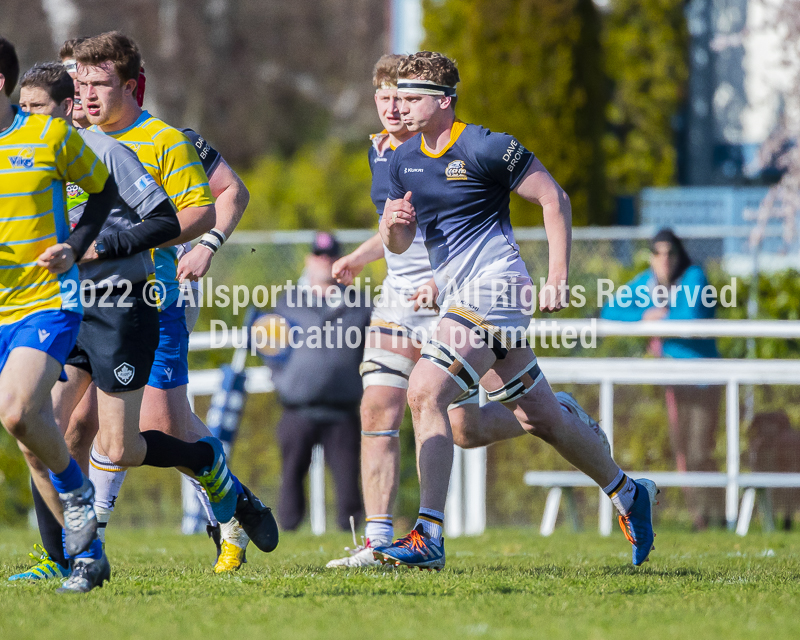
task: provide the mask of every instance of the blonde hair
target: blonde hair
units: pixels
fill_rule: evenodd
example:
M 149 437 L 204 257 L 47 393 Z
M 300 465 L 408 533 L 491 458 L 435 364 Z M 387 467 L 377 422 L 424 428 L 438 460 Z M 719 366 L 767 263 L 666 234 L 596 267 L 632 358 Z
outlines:
M 398 65 L 404 56 L 397 54 L 385 54 L 376 63 L 373 72 L 373 86 L 377 89 L 392 87 L 396 87 L 398 74 Z

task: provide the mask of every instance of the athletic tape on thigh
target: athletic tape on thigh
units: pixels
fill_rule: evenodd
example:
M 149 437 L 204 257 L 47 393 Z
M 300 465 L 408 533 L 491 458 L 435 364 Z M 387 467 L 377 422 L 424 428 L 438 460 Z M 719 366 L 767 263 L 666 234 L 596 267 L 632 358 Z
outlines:
M 513 402 L 525 395 L 542 379 L 543 375 L 539 367 L 536 358 L 503 387 L 495 391 L 487 392 L 487 400 L 494 402 Z
M 410 358 L 382 348 L 367 348 L 364 352 L 363 360 L 359 368 L 359 372 L 362 377 L 363 388 L 370 386 L 384 386 L 404 389 L 408 389 L 408 378 L 415 364 Z
M 475 384 L 459 396 L 448 406 L 448 411 L 465 405 L 472 404 L 479 404 L 479 385 Z
M 448 373 L 455 382 L 461 387 L 463 391 L 468 391 L 470 387 L 478 383 L 480 378 L 472 366 L 450 346 L 436 340 L 432 339 L 424 345 L 421 351 L 421 357 L 427 359 Z
M 397 430 L 373 431 L 368 431 L 362 430 L 361 435 L 365 437 L 378 437 L 382 436 L 395 437 L 399 437 L 400 431 L 399 429 Z

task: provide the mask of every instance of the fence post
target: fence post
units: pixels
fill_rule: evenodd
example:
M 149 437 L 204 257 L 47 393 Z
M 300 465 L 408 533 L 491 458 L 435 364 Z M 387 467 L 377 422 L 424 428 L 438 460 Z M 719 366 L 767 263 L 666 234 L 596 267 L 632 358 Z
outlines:
M 606 434 L 613 455 L 614 439 L 613 417 L 614 413 L 614 391 L 613 382 L 609 379 L 604 379 L 600 385 L 600 398 L 599 402 L 600 410 L 600 426 Z M 613 517 L 613 506 L 610 500 L 605 494 L 601 487 L 600 491 L 598 516 L 599 533 L 603 536 L 610 536 L 612 531 Z
M 464 462 L 464 487 L 465 491 L 464 510 L 464 535 L 480 535 L 484 533 L 486 524 L 486 484 L 487 462 L 487 447 L 474 448 L 463 452 Z
M 726 468 L 727 476 L 726 499 L 726 519 L 728 528 L 733 531 L 736 527 L 738 515 L 740 455 L 739 428 L 739 385 L 737 380 L 731 378 L 727 383 L 726 405 L 727 463 Z
M 453 461 L 448 492 L 445 509 L 445 530 L 448 538 L 452 538 L 459 537 L 464 534 L 464 505 L 463 466 L 464 450 L 454 444 Z
M 464 451 L 464 527 L 464 535 L 480 535 L 484 533 L 486 526 L 486 498 L 487 450 L 486 446 Z M 488 401 L 486 390 L 479 386 L 479 406 L 484 406 Z
M 311 463 L 309 471 L 309 486 L 310 522 L 313 535 L 322 536 L 326 530 L 325 480 L 324 450 L 322 445 L 317 444 L 313 446 Z

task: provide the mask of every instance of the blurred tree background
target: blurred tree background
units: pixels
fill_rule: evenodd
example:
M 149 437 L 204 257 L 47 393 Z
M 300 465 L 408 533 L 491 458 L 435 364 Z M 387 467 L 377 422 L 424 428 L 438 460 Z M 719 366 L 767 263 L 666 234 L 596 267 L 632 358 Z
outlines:
M 253 196 L 241 229 L 365 228 L 378 222 L 369 195 L 368 134 L 378 129 L 371 88 L 372 65 L 389 47 L 390 3 L 385 0 L 296 0 L 292 3 L 245 0 L 3 0 L 0 33 L 16 43 L 23 68 L 55 57 L 64 39 L 118 29 L 138 40 L 147 70 L 146 107 L 171 124 L 194 127 L 212 142 L 242 175 Z M 681 109 L 687 77 L 686 32 L 682 0 L 612 0 L 602 10 L 591 0 L 424 0 L 425 46 L 455 57 L 461 70 L 458 110 L 460 118 L 513 134 L 536 153 L 571 196 L 576 225 L 615 223 L 615 198 L 632 194 L 644 186 L 674 184 L 676 175 L 673 120 Z M 523 486 L 520 473 L 531 468 L 550 469 L 560 464 L 549 449 L 533 438 L 520 438 L 491 448 L 490 523 L 527 523 L 541 511 L 545 494 Z M 280 468 L 273 430 L 280 410 L 273 396 L 251 397 L 232 460 L 237 473 L 269 503 L 274 504 Z M 299 274 L 305 247 L 228 245 L 215 260 L 210 275 L 217 281 L 250 285 L 280 283 Z M 639 467 L 668 460 L 661 391 L 632 389 L 620 390 L 620 423 L 641 427 L 619 435 L 629 455 L 624 464 Z M 141 468 L 126 483 L 115 520 L 121 524 L 178 524 L 180 499 L 176 472 Z M 14 442 L 0 429 L 0 522 L 22 522 L 30 503 L 27 472 Z M 402 430 L 404 453 L 398 514 L 413 520 L 418 498 L 410 422 Z M 572 277 L 589 285 L 598 272 L 620 283 L 642 266 L 641 257 L 625 265 L 594 246 L 591 263 Z M 786 274 L 783 292 L 770 297 L 775 281 L 761 281 L 765 317 L 782 317 L 797 312 L 785 294 L 797 290 L 795 274 Z M 642 355 L 645 341 L 605 341 L 595 355 Z M 539 209 L 514 197 L 511 210 L 515 224 L 540 225 Z M 229 352 L 191 353 L 191 368 L 215 367 L 230 357 Z M 795 346 L 775 341 L 758 341 L 764 355 L 794 357 Z M 598 407 L 594 389 L 575 390 L 591 411 Z M 721 344 L 724 353 L 742 355 L 744 344 Z M 228 309 L 214 309 L 214 317 L 238 323 Z M 209 399 L 198 399 L 198 414 L 204 417 Z M 205 309 L 198 328 L 207 330 L 210 314 Z M 541 250 L 524 258 L 543 265 Z M 383 264 L 366 273 L 378 282 Z M 648 393 L 653 403 L 633 402 Z
M 250 0 L 61 0 L 5 0 L 0 32 L 16 41 L 23 68 L 54 57 L 64 39 L 118 28 L 140 44 L 147 72 L 146 107 L 169 123 L 200 130 L 244 176 L 255 197 L 242 226 L 254 229 L 358 227 L 375 224 L 368 195 L 367 136 L 379 126 L 372 99 L 371 72 L 375 60 L 391 46 L 389 32 L 391 3 L 384 0 L 300 0 L 291 3 Z M 461 119 L 513 134 L 539 156 L 572 198 L 575 225 L 615 223 L 616 197 L 634 194 L 642 187 L 674 184 L 676 169 L 673 122 L 681 110 L 687 78 L 687 38 L 682 0 L 611 0 L 601 10 L 593 0 L 423 0 L 426 48 L 444 52 L 458 61 L 462 78 L 458 108 Z M 539 224 L 539 208 L 516 198 L 512 207 L 515 224 Z

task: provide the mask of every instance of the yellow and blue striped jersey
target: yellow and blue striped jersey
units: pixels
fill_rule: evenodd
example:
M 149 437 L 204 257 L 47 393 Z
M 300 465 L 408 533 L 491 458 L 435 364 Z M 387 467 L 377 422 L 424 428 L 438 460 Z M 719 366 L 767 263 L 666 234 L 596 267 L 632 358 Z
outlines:
M 189 207 L 207 206 L 214 203 L 204 168 L 193 143 L 179 130 L 152 116 L 145 109 L 134 123 L 126 128 L 109 134 L 133 150 L 147 171 L 165 191 L 179 211 Z M 164 249 L 155 249 L 154 256 L 156 278 L 163 286 L 164 299 L 159 306 L 163 308 L 171 304 L 178 298 L 179 290 L 177 279 L 177 246 Z M 91 128 L 100 131 L 98 127 Z
M 68 238 L 70 230 L 66 207 L 66 181 L 75 183 L 88 193 L 100 193 L 108 177 L 108 171 L 75 130 L 65 120 L 22 112 L 18 107 L 12 107 L 16 113 L 11 126 L 0 134 L 0 325 L 11 324 L 39 311 L 63 309 L 81 313 L 77 264 L 64 274 L 58 276 L 36 265 L 37 258 L 45 249 Z

